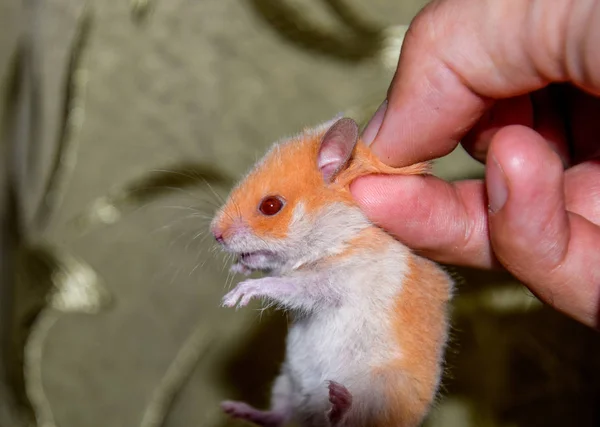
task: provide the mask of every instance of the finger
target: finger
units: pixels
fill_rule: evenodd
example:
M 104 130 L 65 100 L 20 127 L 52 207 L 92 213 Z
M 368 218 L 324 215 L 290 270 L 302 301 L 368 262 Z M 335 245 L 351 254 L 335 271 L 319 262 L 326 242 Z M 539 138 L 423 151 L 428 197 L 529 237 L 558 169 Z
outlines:
M 451 184 L 435 177 L 402 176 L 369 176 L 356 180 L 352 185 L 351 190 L 355 198 L 363 210 L 372 221 L 388 231 L 406 245 L 426 256 L 440 262 L 483 268 L 489 268 L 495 265 L 489 244 L 487 226 L 487 203 L 483 181 L 467 181 Z
M 388 107 L 372 146 L 375 153 L 384 161 L 393 166 L 401 166 L 445 155 L 450 152 L 482 115 L 490 104 L 490 99 L 506 99 L 541 89 L 551 82 L 570 82 L 593 93 L 600 93 L 600 60 L 594 49 L 600 41 L 600 3 L 588 1 L 576 2 L 565 0 L 556 1 L 549 8 L 546 0 L 519 1 L 442 0 L 433 2 L 416 17 L 406 34 L 397 70 L 388 93 Z
M 408 246 L 437 261 L 479 268 L 491 268 L 497 262 L 491 253 L 487 237 L 487 203 L 483 181 L 467 181 L 447 183 L 434 177 L 390 177 L 372 176 L 357 180 L 351 187 L 353 195 L 364 211 L 373 221 L 389 231 Z M 565 175 L 566 208 L 570 211 L 586 218 L 591 222 L 600 225 L 600 160 L 587 162 L 569 169 Z
M 521 126 L 512 126 L 503 129 L 494 136 L 488 156 L 486 179 L 491 212 L 489 218 L 490 237 L 495 255 L 502 264 L 544 301 L 584 323 L 591 326 L 598 327 L 598 311 L 600 297 L 600 228 L 581 216 L 566 210 L 562 162 L 541 136 L 532 130 Z

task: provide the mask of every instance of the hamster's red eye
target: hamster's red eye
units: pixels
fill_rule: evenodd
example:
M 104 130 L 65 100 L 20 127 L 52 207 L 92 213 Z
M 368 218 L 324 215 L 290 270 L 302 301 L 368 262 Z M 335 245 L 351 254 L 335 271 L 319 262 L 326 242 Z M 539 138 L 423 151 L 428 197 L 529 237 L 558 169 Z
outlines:
M 278 213 L 282 209 L 283 205 L 282 200 L 275 196 L 267 196 L 260 202 L 259 209 L 261 213 L 267 216 L 272 216 Z

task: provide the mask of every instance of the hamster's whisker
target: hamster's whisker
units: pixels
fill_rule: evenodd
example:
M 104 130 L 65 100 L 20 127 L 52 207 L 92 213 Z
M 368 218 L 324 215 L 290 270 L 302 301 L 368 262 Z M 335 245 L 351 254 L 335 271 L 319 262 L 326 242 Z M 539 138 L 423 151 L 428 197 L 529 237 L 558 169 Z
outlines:
M 220 203 L 224 205 L 225 201 L 222 196 L 217 193 L 212 186 L 205 178 L 201 177 L 201 178 L 209 189 L 215 196 Z
M 162 231 L 166 229 L 170 228 L 176 224 L 182 222 L 187 219 L 194 218 L 196 218 L 196 214 L 190 214 L 188 215 L 183 217 L 177 218 L 166 224 L 158 227 L 153 230 L 150 232 L 151 234 Z
M 212 216 L 192 206 L 185 206 L 175 205 L 171 206 L 161 206 L 156 208 L 179 210 L 191 211 L 192 212 L 194 217 L 209 221 L 212 220 Z
M 194 272 L 199 268 L 203 268 L 206 263 L 206 260 L 201 261 L 203 262 L 198 263 L 193 267 L 188 276 L 189 277 L 191 277 Z
M 167 247 L 167 251 L 172 250 L 176 242 L 182 238 L 182 237 L 191 232 L 190 230 L 186 230 L 176 236 L 168 245 Z

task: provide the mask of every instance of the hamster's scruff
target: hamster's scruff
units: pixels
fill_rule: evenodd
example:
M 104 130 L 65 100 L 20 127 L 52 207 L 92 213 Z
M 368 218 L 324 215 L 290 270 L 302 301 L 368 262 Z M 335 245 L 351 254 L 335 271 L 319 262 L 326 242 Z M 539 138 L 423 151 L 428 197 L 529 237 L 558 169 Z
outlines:
M 293 422 L 300 426 L 389 427 L 414 427 L 420 425 L 427 414 L 438 391 L 448 330 L 447 309 L 453 286 L 451 278 L 436 264 L 418 256 L 367 219 L 352 198 L 349 188 L 354 179 L 369 174 L 411 175 L 428 173 L 428 164 L 422 163 L 403 168 L 390 168 L 377 159 L 360 139 L 357 124 L 350 118 L 340 118 L 306 131 L 295 137 L 276 143 L 231 193 L 211 224 L 211 231 L 224 250 L 238 257 L 232 271 L 248 274 L 257 270 L 265 272 L 265 277 L 243 281 L 224 297 L 222 305 L 242 307 L 254 298 L 266 299 L 291 313 L 285 361 L 273 387 L 271 407 L 266 410 L 256 409 L 243 402 L 222 402 L 226 413 L 262 426 L 283 426 Z

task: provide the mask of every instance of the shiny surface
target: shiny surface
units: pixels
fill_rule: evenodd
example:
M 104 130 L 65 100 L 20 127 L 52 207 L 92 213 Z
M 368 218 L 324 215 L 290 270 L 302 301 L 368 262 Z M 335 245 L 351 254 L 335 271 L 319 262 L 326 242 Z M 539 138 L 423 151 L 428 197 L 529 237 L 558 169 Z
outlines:
M 259 209 L 261 213 L 267 216 L 272 216 L 276 214 L 283 208 L 284 204 L 281 199 L 275 196 L 268 196 L 262 200 L 259 206 Z

